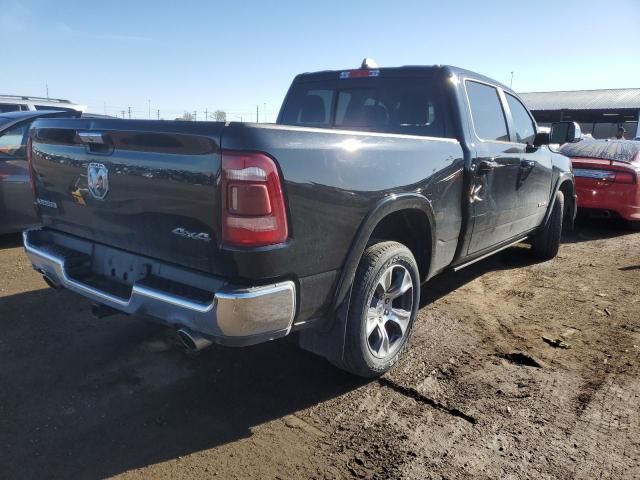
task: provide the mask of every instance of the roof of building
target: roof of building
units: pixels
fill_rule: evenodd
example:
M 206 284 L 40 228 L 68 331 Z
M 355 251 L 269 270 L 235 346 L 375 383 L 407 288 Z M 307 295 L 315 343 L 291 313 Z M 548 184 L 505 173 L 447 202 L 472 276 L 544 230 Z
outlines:
M 519 94 L 529 109 L 533 111 L 556 110 L 604 110 L 627 109 L 640 109 L 640 88 L 624 88 L 620 89 L 581 90 L 573 91 L 533 92 Z

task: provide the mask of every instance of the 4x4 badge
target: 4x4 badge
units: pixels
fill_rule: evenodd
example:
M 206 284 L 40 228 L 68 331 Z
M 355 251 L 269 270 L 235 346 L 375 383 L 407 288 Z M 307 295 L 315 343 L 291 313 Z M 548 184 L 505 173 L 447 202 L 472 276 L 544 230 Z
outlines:
M 109 189 L 108 170 L 105 165 L 98 163 L 90 163 L 88 166 L 87 183 L 88 181 L 88 190 L 95 199 L 99 200 L 103 200 L 108 193 Z

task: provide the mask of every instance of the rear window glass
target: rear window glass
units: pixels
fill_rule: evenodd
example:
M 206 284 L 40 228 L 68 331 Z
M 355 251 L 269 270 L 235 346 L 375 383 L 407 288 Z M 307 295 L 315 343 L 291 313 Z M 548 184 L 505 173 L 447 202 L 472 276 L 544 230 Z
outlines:
M 343 129 L 426 136 L 445 137 L 447 133 L 442 101 L 436 81 L 429 78 L 409 79 L 392 78 L 388 79 L 378 78 L 352 81 L 337 80 L 335 87 L 319 89 L 316 83 L 301 83 L 294 85 L 285 102 L 280 123 L 289 125 L 333 127 Z
M 632 141 L 587 141 L 565 144 L 560 150 L 562 154 L 574 158 L 589 158 L 620 161 L 623 162 L 631 162 L 637 157 L 640 151 L 640 144 Z
M 329 126 L 333 101 L 334 91 L 330 89 L 319 89 L 311 87 L 307 89 L 299 89 L 293 92 L 287 102 L 287 107 L 285 111 L 285 124 L 311 126 Z

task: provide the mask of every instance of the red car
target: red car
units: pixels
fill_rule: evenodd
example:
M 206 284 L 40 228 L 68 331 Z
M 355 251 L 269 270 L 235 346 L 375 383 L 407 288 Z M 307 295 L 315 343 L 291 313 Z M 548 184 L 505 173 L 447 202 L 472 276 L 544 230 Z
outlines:
M 596 140 L 564 145 L 560 150 L 565 156 L 571 157 L 575 179 L 576 191 L 578 198 L 578 207 L 586 213 L 610 215 L 624 219 L 635 230 L 640 230 L 640 142 L 620 140 Z

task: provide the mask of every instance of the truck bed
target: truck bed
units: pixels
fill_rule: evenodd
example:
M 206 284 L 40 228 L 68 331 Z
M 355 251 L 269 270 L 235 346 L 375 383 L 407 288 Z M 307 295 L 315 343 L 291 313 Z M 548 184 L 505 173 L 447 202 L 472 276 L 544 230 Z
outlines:
M 304 286 L 301 295 L 313 296 L 303 304 L 312 312 L 323 307 L 321 297 L 313 291 L 326 293 L 332 288 L 359 228 L 374 205 L 389 195 L 417 193 L 432 201 L 437 217 L 437 262 L 444 266 L 453 258 L 461 226 L 460 202 L 463 185 L 463 151 L 456 140 L 424 137 L 263 124 L 82 119 L 38 120 L 34 126 L 32 151 L 38 206 L 44 227 L 98 243 L 239 282 L 259 283 L 294 277 Z M 283 183 L 289 226 L 289 239 L 282 244 L 252 249 L 230 248 L 222 245 L 220 234 L 221 195 L 219 189 L 222 150 L 265 152 L 276 161 Z M 108 192 L 104 199 L 96 199 L 88 190 L 87 177 L 90 166 L 103 165 L 108 171 Z M 101 134 L 105 144 L 92 145 L 80 137 L 91 138 L 91 134 Z

